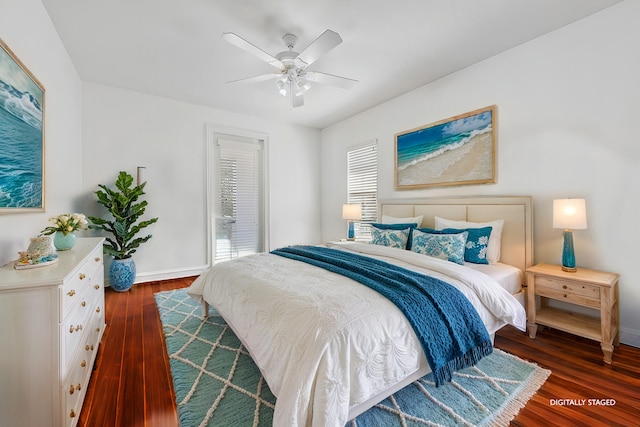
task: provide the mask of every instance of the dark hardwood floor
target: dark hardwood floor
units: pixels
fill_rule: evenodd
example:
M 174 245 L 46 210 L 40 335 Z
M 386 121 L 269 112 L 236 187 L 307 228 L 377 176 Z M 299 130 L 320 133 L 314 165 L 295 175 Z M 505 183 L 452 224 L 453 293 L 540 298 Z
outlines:
M 78 427 L 177 427 L 178 423 L 170 372 L 162 331 L 153 293 L 188 286 L 194 278 L 137 284 L 128 292 L 120 294 L 107 289 L 105 307 L 107 325 L 79 421 Z M 625 345 L 615 348 L 612 365 L 604 364 L 598 343 L 550 329 L 539 331 L 535 340 L 511 327 L 506 327 L 497 334 L 495 346 L 551 370 L 552 374 L 537 393 L 511 422 L 511 426 L 640 426 L 640 349 Z M 577 404 L 585 398 L 584 405 Z

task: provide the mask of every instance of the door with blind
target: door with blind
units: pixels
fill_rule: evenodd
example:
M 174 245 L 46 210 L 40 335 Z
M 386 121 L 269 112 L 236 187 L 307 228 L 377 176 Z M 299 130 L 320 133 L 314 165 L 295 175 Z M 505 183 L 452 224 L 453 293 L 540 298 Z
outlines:
M 214 170 L 210 175 L 212 193 L 213 228 L 211 240 L 214 264 L 219 262 L 260 252 L 265 249 L 264 232 L 264 168 L 263 161 L 264 153 L 263 140 L 231 135 L 214 135 L 214 156 L 210 168 Z

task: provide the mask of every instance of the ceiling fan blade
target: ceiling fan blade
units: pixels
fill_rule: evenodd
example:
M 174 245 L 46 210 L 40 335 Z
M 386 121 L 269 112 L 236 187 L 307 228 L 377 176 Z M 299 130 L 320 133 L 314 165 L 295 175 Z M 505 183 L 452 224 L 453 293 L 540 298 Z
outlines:
M 291 104 L 293 108 L 301 106 L 305 105 L 304 104 L 304 98 L 302 93 L 296 94 L 294 90 L 291 93 Z
M 353 87 L 358 81 L 356 80 L 324 73 L 318 72 L 306 72 L 304 76 L 307 80 L 318 83 L 330 85 L 338 87 L 345 89 L 349 89 Z
M 282 74 L 278 73 L 266 73 L 268 74 L 263 74 L 251 77 L 245 78 L 240 79 L 226 82 L 230 84 L 235 83 L 256 83 L 273 79 L 276 79 L 282 77 Z
M 283 63 L 279 60 L 268 53 L 257 47 L 234 33 L 223 33 L 222 38 L 226 40 L 226 41 L 255 56 L 267 63 L 279 69 L 283 69 L 284 67 Z
M 313 63 L 323 55 L 340 44 L 343 41 L 339 34 L 331 30 L 327 30 L 317 38 L 305 49 L 300 53 L 296 59 L 302 61 L 307 66 Z

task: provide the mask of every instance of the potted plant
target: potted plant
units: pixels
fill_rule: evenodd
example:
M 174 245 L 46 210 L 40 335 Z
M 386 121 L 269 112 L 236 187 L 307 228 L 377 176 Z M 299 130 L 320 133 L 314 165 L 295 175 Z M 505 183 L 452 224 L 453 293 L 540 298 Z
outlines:
M 129 290 L 133 284 L 136 276 L 135 262 L 132 257 L 141 244 L 149 240 L 153 236 L 135 237 L 142 229 L 156 222 L 158 218 L 141 221 L 138 220 L 143 216 L 148 203 L 147 201 L 137 201 L 144 193 L 145 183 L 133 186 L 133 176 L 121 170 L 115 183 L 115 190 L 100 184 L 100 190 L 95 192 L 98 198 L 97 202 L 105 207 L 111 215 L 112 219 L 105 219 L 92 216 L 88 217 L 92 224 L 89 228 L 100 229 L 112 234 L 113 238 L 107 237 L 104 246 L 104 253 L 114 257 L 109 269 L 109 276 L 111 287 L 115 290 L 121 292 Z

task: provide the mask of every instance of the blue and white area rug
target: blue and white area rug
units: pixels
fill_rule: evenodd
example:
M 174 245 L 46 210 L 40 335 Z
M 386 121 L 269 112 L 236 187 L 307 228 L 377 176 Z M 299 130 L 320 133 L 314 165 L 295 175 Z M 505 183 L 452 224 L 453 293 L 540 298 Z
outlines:
M 259 370 L 243 346 L 224 320 L 211 307 L 208 319 L 201 320 L 201 306 L 189 297 L 184 289 L 155 293 L 164 332 L 178 408 L 178 414 L 181 427 L 211 426 L 222 427 L 271 427 L 275 400 Z M 436 388 L 430 374 L 401 390 L 348 423 L 348 427 L 378 426 L 506 426 L 546 380 L 551 372 L 495 348 L 491 355 L 482 359 L 476 366 L 457 372 L 452 383 Z

